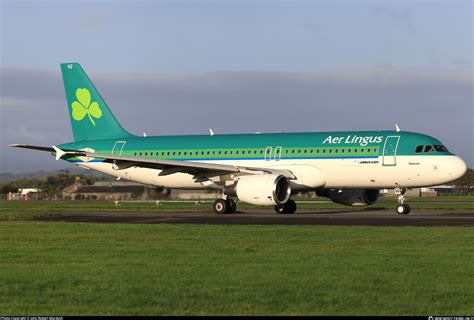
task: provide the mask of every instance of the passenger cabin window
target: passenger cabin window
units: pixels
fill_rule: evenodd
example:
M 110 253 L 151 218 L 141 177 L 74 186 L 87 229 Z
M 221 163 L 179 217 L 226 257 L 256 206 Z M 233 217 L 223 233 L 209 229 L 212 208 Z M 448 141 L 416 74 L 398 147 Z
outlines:
M 418 145 L 416 148 L 415 152 L 417 153 L 421 153 L 423 149 L 423 145 Z

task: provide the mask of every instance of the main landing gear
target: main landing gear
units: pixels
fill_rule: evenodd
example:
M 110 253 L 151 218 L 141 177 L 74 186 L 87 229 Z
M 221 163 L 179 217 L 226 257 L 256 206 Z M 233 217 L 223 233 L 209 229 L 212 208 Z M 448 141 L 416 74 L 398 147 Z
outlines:
M 397 200 L 398 204 L 396 208 L 397 215 L 398 214 L 402 215 L 406 215 L 409 214 L 411 209 L 409 205 L 404 203 L 406 200 L 405 196 L 404 198 L 405 191 L 406 193 L 406 188 L 395 188 L 394 191 L 397 196 Z
M 277 205 L 275 207 L 275 211 L 280 214 L 294 214 L 297 208 L 295 201 L 291 199 L 284 203 L 285 204 Z
M 235 201 L 229 198 L 225 199 L 218 199 L 214 202 L 213 207 L 215 213 L 220 214 L 231 213 L 235 213 L 237 206 Z

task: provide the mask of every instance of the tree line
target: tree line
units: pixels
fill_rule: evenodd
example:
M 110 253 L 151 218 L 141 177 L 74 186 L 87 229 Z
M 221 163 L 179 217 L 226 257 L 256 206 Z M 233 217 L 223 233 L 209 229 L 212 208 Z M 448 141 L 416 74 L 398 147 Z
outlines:
M 110 179 L 98 178 L 92 175 L 75 174 L 71 174 L 66 171 L 66 172 L 55 175 L 51 175 L 47 177 L 29 179 L 31 178 L 24 178 L 8 182 L 9 183 L 0 184 L 0 194 L 6 194 L 10 192 L 15 193 L 20 189 L 27 188 L 39 188 L 38 198 L 43 199 L 52 199 L 58 196 L 61 196 L 63 189 L 75 183 L 76 178 L 78 176 L 82 185 L 92 185 L 99 180 L 104 180 L 108 181 Z

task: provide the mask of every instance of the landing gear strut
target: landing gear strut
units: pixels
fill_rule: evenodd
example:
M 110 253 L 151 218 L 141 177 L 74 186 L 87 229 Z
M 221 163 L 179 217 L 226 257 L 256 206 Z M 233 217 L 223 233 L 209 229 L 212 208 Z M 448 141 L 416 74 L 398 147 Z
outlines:
M 227 199 L 218 199 L 214 202 L 213 207 L 214 211 L 218 214 L 231 213 L 235 213 L 236 209 L 237 206 L 235 201 L 229 198 Z
M 295 201 L 290 199 L 285 203 L 281 205 L 276 205 L 275 207 L 275 211 L 280 214 L 294 214 L 297 208 Z
M 406 188 L 395 188 L 394 191 L 397 196 L 397 200 L 398 204 L 396 208 L 396 213 L 402 215 L 402 214 L 406 215 L 409 214 L 411 209 L 409 205 L 404 203 L 406 200 L 407 199 L 403 196 L 406 192 Z

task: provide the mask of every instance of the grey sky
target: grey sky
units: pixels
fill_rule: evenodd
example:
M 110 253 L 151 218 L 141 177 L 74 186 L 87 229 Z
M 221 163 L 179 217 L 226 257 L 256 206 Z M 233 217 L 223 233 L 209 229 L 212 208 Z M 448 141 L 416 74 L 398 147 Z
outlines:
M 75 61 L 82 64 L 117 117 L 128 130 L 137 134 L 205 134 L 211 126 L 216 133 L 393 129 L 396 122 L 405 130 L 421 132 L 438 137 L 451 150 L 465 159 L 470 167 L 474 166 L 473 144 L 472 1 L 386 1 L 383 5 L 377 1 L 330 1 L 292 2 L 244 1 L 237 2 L 91 1 L 55 1 L 17 2 L 0 0 L 1 17 L 0 120 L 0 172 L 61 168 L 68 166 L 43 153 L 5 148 L 9 143 L 57 144 L 73 140 L 58 63 Z

